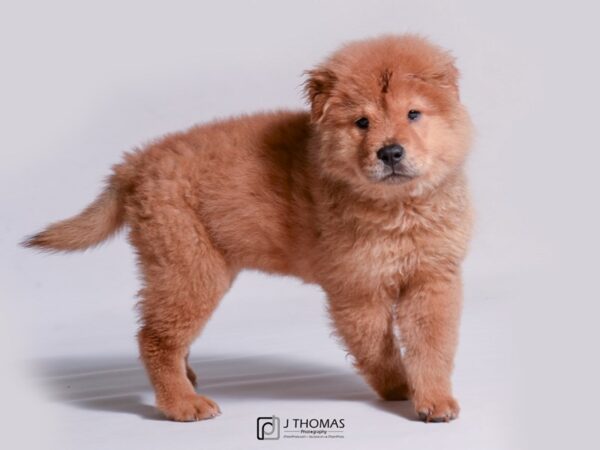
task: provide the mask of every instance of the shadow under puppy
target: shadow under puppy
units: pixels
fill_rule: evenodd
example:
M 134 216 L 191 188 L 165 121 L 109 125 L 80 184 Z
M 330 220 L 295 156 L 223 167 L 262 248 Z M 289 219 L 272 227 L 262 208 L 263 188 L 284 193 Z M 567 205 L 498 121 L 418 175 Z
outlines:
M 470 119 L 459 99 L 456 69 L 451 55 L 422 38 L 404 34 L 349 43 L 309 73 L 305 86 L 311 112 L 282 111 L 245 116 L 196 126 L 184 132 L 169 135 L 144 148 L 125 155 L 124 162 L 115 166 L 103 193 L 78 216 L 54 224 L 25 242 L 27 246 L 58 251 L 81 250 L 99 243 L 127 224 L 130 241 L 136 250 L 143 281 L 140 306 L 141 326 L 138 336 L 141 356 L 156 393 L 157 407 L 171 420 L 190 421 L 214 417 L 221 411 L 214 401 L 195 392 L 195 375 L 187 363 L 188 350 L 240 270 L 248 268 L 296 276 L 322 286 L 327 295 L 332 321 L 364 378 L 382 398 L 393 400 L 411 398 L 421 420 L 446 421 L 456 418 L 460 409 L 451 392 L 451 378 L 461 307 L 461 268 L 471 229 L 471 214 L 463 167 L 470 143 Z

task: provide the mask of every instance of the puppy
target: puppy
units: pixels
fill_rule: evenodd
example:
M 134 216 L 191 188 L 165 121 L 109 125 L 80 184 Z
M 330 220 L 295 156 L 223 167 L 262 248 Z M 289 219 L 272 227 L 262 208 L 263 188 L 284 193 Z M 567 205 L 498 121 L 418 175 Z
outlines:
M 411 399 L 419 417 L 426 422 L 448 421 L 458 417 L 459 405 L 452 395 L 451 379 L 461 308 L 461 267 L 471 229 L 471 214 L 463 167 L 470 143 L 470 119 L 459 99 L 458 72 L 449 53 L 414 35 L 390 36 L 350 43 L 308 73 L 305 88 L 311 111 L 262 113 L 196 126 L 187 131 L 169 135 L 143 149 L 125 155 L 123 163 L 116 165 L 102 194 L 78 216 L 54 224 L 25 241 L 24 245 L 51 251 L 77 251 L 96 245 L 127 224 L 131 244 L 135 247 L 143 280 L 140 305 L 141 325 L 138 336 L 140 353 L 155 391 L 157 407 L 171 420 L 190 421 L 211 418 L 220 413 L 217 403 L 194 390 L 196 376 L 187 363 L 188 351 L 240 270 L 248 268 L 290 275 L 321 285 L 327 295 L 332 322 L 365 379 L 384 400 Z

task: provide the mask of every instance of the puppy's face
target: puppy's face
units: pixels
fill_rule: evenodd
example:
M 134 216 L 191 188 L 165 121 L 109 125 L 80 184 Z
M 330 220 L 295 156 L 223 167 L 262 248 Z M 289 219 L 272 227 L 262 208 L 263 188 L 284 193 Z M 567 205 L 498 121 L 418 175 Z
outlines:
M 416 194 L 436 185 L 462 164 L 469 146 L 470 136 L 470 120 L 458 97 L 457 72 L 449 55 L 420 38 L 412 37 L 387 37 L 375 40 L 351 44 L 335 54 L 322 66 L 310 72 L 306 87 L 311 104 L 312 119 L 319 133 L 320 144 L 319 159 L 322 170 L 326 175 L 362 188 L 379 190 L 383 185 L 391 190 L 401 188 Z

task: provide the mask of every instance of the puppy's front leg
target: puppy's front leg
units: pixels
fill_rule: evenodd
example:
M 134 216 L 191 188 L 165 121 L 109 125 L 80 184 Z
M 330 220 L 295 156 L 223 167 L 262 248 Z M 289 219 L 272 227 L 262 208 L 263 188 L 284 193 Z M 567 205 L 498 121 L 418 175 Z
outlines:
M 459 406 L 452 394 L 450 380 L 458 337 L 458 331 L 462 298 L 460 274 L 421 273 L 412 280 L 401 297 L 397 310 L 397 318 L 399 325 L 403 350 L 403 360 L 411 390 L 412 401 L 420 418 L 425 421 L 437 422 L 455 419 L 459 412 Z
M 338 291 L 333 295 L 329 293 L 330 312 L 337 332 L 343 340 L 348 350 L 355 357 L 355 365 L 375 391 L 385 400 L 407 400 L 409 393 L 405 375 L 393 330 L 392 303 L 388 295 L 371 292 L 367 293 L 360 290 L 346 288 L 343 292 Z

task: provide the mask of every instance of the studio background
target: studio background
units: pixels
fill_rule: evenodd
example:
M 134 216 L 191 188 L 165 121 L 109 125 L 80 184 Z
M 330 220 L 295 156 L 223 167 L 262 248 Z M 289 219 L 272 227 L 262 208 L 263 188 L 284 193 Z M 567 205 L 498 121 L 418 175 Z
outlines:
M 0 256 L 0 348 L 2 359 L 0 374 L 0 440 L 3 448 L 94 449 L 208 448 L 212 449 L 280 447 L 460 449 L 591 448 L 598 397 L 597 381 L 598 249 L 598 50 L 597 11 L 591 2 L 370 1 L 64 2 L 2 2 L 0 17 L 0 156 Z M 351 367 L 349 358 L 331 335 L 322 290 L 295 280 L 249 272 L 241 275 L 192 350 L 191 361 L 198 373 L 202 392 L 218 401 L 224 414 L 215 420 L 189 424 L 166 422 L 152 409 L 153 395 L 137 357 L 135 296 L 139 287 L 133 254 L 122 235 L 93 251 L 68 255 L 41 255 L 18 247 L 19 240 L 50 222 L 74 215 L 95 198 L 111 166 L 126 152 L 163 134 L 218 117 L 277 108 L 303 108 L 301 75 L 344 41 L 388 33 L 417 32 L 454 51 L 461 71 L 462 99 L 471 112 L 477 132 L 468 170 L 477 212 L 476 234 L 465 267 L 465 306 L 454 380 L 462 411 L 460 419 L 450 424 L 428 425 L 415 421 L 410 403 L 381 403 Z M 274 414 L 283 417 L 343 417 L 347 425 L 343 441 L 257 442 L 256 417 Z

